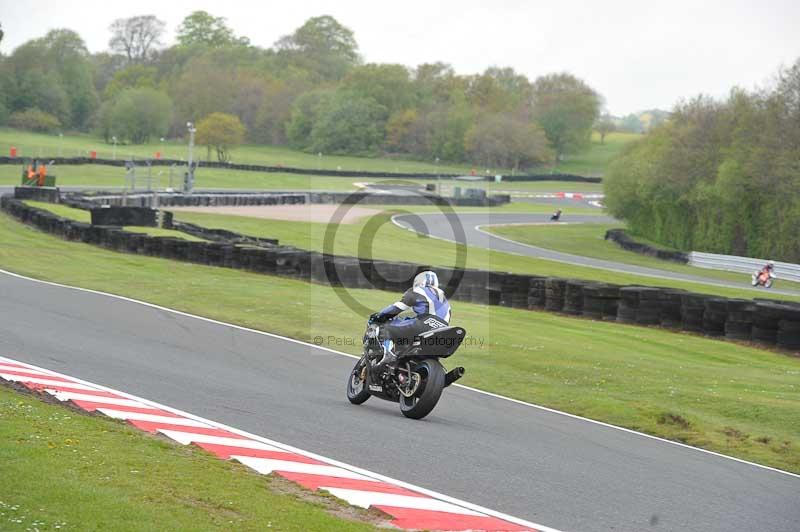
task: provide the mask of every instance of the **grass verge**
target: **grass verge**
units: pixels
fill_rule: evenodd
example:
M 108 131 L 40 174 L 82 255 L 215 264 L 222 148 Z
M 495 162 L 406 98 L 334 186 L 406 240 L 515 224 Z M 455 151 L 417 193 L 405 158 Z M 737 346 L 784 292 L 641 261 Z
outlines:
M 358 183 L 398 183 L 393 179 L 359 178 L 301 175 L 295 174 L 254 172 L 201 167 L 196 173 L 195 187 L 199 189 L 243 189 L 287 191 L 300 190 L 351 191 L 359 189 Z M 441 180 L 412 180 L 416 185 L 435 184 L 440 185 L 442 195 L 453 195 L 455 187 L 467 188 L 484 188 L 491 193 L 507 193 L 518 194 L 556 191 L 593 193 L 602 192 L 602 184 L 591 183 L 548 181 L 526 182 L 471 182 L 443 179 Z M 101 165 L 67 165 L 54 167 L 51 173 L 55 174 L 59 186 L 88 186 L 104 189 L 112 189 L 131 185 L 126 181 L 124 168 Z M 144 167 L 137 169 L 136 189 L 142 191 L 147 189 L 148 181 L 153 189 L 178 188 L 182 187 L 182 170 L 173 169 L 171 177 L 169 167 L 154 167 L 149 181 Z M 11 186 L 20 185 L 21 165 L 0 165 L 0 185 Z
M 427 237 L 397 227 L 391 221 L 391 214 L 401 212 L 428 212 L 435 209 L 424 209 L 411 207 L 385 211 L 370 218 L 366 217 L 353 224 L 340 224 L 337 229 L 334 249 L 337 254 L 389 260 L 401 260 L 447 267 L 455 265 L 458 250 L 464 247 L 457 244 Z M 495 251 L 477 247 L 466 247 L 467 267 L 488 270 L 582 279 L 621 284 L 634 284 L 680 288 L 692 291 L 730 297 L 752 298 L 758 295 L 744 280 L 742 289 L 724 287 L 685 281 L 633 275 Z M 322 251 L 329 224 L 319 223 L 261 219 L 241 216 L 188 212 L 175 212 L 176 219 L 212 228 L 219 228 L 257 237 L 278 238 L 281 243 L 311 250 Z M 359 251 L 360 239 L 374 233 L 370 245 Z M 530 213 L 539 208 L 553 208 L 549 206 L 530 204 Z M 510 204 L 507 211 L 501 209 L 490 212 L 513 212 L 514 204 Z M 781 296 L 782 299 L 800 300 L 800 296 Z
M 488 170 L 489 174 L 508 173 L 502 169 L 488 169 L 465 164 L 453 164 L 390 158 L 374 158 L 328 155 L 319 156 L 315 153 L 306 153 L 279 146 L 245 145 L 233 150 L 233 162 L 240 163 L 315 169 L 338 169 L 362 171 L 378 171 L 408 173 L 443 173 L 468 174 L 474 171 L 483 175 Z M 18 157 L 38 157 L 63 155 L 64 157 L 87 156 L 90 151 L 96 151 L 98 158 L 152 158 L 159 151 L 165 159 L 185 159 L 187 155 L 187 143 L 180 139 L 137 145 L 120 145 L 115 148 L 98 137 L 84 134 L 60 136 L 36 133 L 8 128 L 0 128 L 0 148 L 3 154 L 8 154 L 11 146 L 17 147 Z M 587 152 L 570 156 L 554 168 L 543 168 L 536 171 L 540 173 L 577 173 L 581 175 L 601 175 L 611 157 L 620 151 L 623 145 L 640 137 L 632 134 L 614 133 L 607 136 L 605 143 L 601 145 L 596 134 Z M 202 160 L 206 154 L 202 149 L 195 152 Z
M 800 359 L 742 345 L 656 329 L 564 317 L 559 315 L 461 303 L 454 303 L 455 322 L 467 329 L 470 340 L 452 361 L 467 368 L 464 384 L 672 439 L 800 473 Z M 307 341 L 321 335 L 324 345 L 351 353 L 357 352 L 365 317 L 350 310 L 329 287 L 263 275 L 113 252 L 88 245 L 63 241 L 18 223 L 0 213 L 0 268 L 38 278 L 110 292 L 189 312 Z M 367 308 L 378 309 L 395 300 L 398 294 L 372 290 L 347 291 Z
M 0 457 L 3 479 L 0 495 L 0 530 L 110 530 L 121 531 L 160 530 L 287 530 L 365 531 L 377 529 L 366 520 L 376 521 L 374 514 L 346 507 L 337 501 L 305 491 L 282 479 L 262 476 L 236 463 L 221 460 L 193 446 L 180 446 L 146 434 L 107 418 L 87 415 L 62 406 L 46 403 L 30 395 L 0 385 Z
M 49 211 L 59 216 L 85 223 L 91 223 L 91 215 L 89 211 L 73 208 L 65 205 L 48 203 L 29 200 L 23 200 L 27 205 L 44 210 Z M 202 239 L 180 231 L 164 229 L 155 227 L 126 226 L 122 228 L 127 231 L 147 234 L 153 236 L 178 238 L 190 241 L 206 241 Z
M 566 225 L 525 225 L 489 226 L 484 229 L 501 236 L 522 243 L 573 254 L 606 260 L 716 279 L 739 282 L 745 284 L 749 282 L 749 275 L 739 273 L 698 268 L 656 258 L 625 250 L 615 243 L 604 239 L 606 231 L 613 228 L 624 228 L 623 224 L 568 224 Z M 793 289 L 800 289 L 800 284 L 779 279 L 777 285 Z

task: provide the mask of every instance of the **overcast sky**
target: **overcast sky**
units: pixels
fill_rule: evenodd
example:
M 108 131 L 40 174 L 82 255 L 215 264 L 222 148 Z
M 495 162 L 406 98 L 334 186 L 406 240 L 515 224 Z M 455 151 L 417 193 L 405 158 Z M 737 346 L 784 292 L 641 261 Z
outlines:
M 722 98 L 734 84 L 748 89 L 767 84 L 779 67 L 791 65 L 800 55 L 800 0 L 708 1 L 636 1 L 440 0 L 370 1 L 362 0 L 222 1 L 138 0 L 134 2 L 75 0 L 0 0 L 0 21 L 5 32 L 0 51 L 7 54 L 27 40 L 44 35 L 48 29 L 64 27 L 78 31 L 92 52 L 106 50 L 109 37 L 108 25 L 116 18 L 153 13 L 168 24 L 167 44 L 173 41 L 176 26 L 191 11 L 201 9 L 226 18 L 237 34 L 249 37 L 253 44 L 266 48 L 313 16 L 329 14 L 354 31 L 362 55 L 367 62 L 391 62 L 412 66 L 425 62 L 443 61 L 452 65 L 459 74 L 479 73 L 489 66 L 510 66 L 532 79 L 547 72 L 568 71 L 588 82 L 605 97 L 609 112 L 619 115 L 650 108 L 670 109 L 678 99 L 702 93 Z

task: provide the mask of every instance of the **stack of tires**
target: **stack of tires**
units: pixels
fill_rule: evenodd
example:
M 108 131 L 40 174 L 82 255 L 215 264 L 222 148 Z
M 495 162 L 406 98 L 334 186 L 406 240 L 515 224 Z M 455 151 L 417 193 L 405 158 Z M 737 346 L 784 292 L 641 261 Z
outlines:
M 532 277 L 530 281 L 528 292 L 528 309 L 541 309 L 545 308 L 546 300 L 546 279 L 543 277 Z
M 724 327 L 724 334 L 726 339 L 737 340 L 751 340 L 753 322 L 753 312 L 755 305 L 752 301 L 741 299 L 729 299 L 727 305 L 727 318 Z
M 514 274 L 506 274 L 502 280 L 500 289 L 501 295 L 500 305 L 507 306 L 514 308 L 527 308 L 528 302 L 528 293 L 530 280 L 529 276 Z
M 682 325 L 681 306 L 682 308 L 682 297 L 687 292 L 677 289 L 662 289 L 659 294 L 660 302 L 660 323 L 662 327 L 673 329 L 681 329 Z
M 787 306 L 778 324 L 777 345 L 780 348 L 796 352 L 800 352 L 800 306 L 791 305 L 793 306 Z
M 681 295 L 681 325 L 683 330 L 693 332 L 703 332 L 703 322 L 705 310 L 705 301 L 710 297 L 703 294 L 688 293 Z
M 638 310 L 636 314 L 636 323 L 643 325 L 660 325 L 661 305 L 660 297 L 661 289 L 657 288 L 644 287 L 639 290 L 639 301 Z
M 591 283 L 583 286 L 583 316 L 594 319 L 600 320 L 603 316 L 603 307 L 604 301 L 600 296 L 600 291 L 604 285 L 595 283 Z
M 720 298 L 710 297 L 705 302 L 705 309 L 703 317 L 703 331 L 706 336 L 717 337 L 725 336 L 725 326 L 728 316 L 728 300 L 724 298 Z
M 564 279 L 551 277 L 546 279 L 545 284 L 545 309 L 549 311 L 562 312 L 564 305 L 564 300 L 567 281 Z
M 753 322 L 751 338 L 754 342 L 766 345 L 776 345 L 778 336 L 779 325 L 786 307 L 780 304 L 764 302 L 756 302 L 752 317 Z
M 621 323 L 636 323 L 636 319 L 639 305 L 639 294 L 642 287 L 635 286 L 631 287 L 624 287 L 620 289 L 620 296 L 617 313 L 616 320 Z
M 563 312 L 573 315 L 580 315 L 583 313 L 584 291 L 585 282 L 574 280 L 568 280 L 566 284 L 564 295 L 564 303 Z

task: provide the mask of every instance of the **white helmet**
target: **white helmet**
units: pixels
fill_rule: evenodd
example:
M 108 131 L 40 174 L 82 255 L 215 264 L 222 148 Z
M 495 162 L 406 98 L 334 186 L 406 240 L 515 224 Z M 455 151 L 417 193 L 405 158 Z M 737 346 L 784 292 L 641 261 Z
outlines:
M 415 276 L 413 283 L 413 288 L 420 287 L 431 286 L 438 289 L 439 284 L 438 275 L 434 272 L 430 270 L 421 272 Z
M 773 260 L 769 260 L 767 264 L 772 267 L 774 267 L 775 264 Z

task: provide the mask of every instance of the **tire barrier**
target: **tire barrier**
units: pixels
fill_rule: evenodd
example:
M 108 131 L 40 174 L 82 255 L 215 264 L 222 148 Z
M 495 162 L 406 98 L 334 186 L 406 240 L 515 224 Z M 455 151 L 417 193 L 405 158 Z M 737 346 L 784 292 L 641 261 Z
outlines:
M 399 292 L 406 290 L 418 272 L 435 268 L 448 296 L 454 300 L 483 304 L 551 311 L 592 318 L 641 325 L 652 325 L 698 333 L 721 339 L 749 341 L 768 347 L 775 347 L 800 355 L 800 303 L 784 301 L 731 299 L 667 288 L 617 285 L 576 280 L 470 269 L 460 270 L 407 263 L 331 255 L 280 245 L 276 242 L 258 238 L 257 246 L 247 242 L 246 236 L 233 233 L 238 239 L 224 240 L 229 233 L 201 228 L 207 235 L 214 231 L 219 239 L 199 242 L 129 232 L 115 226 L 101 226 L 78 222 L 30 206 L 6 194 L 0 198 L 0 208 L 20 221 L 62 238 L 100 246 L 116 251 L 245 270 L 347 288 L 368 288 Z
M 127 207 L 105 206 L 101 208 L 94 208 L 90 210 L 92 225 L 119 226 L 132 226 L 153 227 L 157 227 L 157 211 L 151 208 L 137 207 Z
M 109 193 L 88 194 L 78 193 L 68 193 L 62 198 L 63 203 L 80 208 L 88 209 L 93 206 L 102 205 L 155 208 L 160 207 L 264 206 L 269 205 L 318 204 L 401 205 L 447 205 L 461 207 L 489 207 L 510 203 L 510 195 L 492 195 L 479 198 L 455 197 L 442 197 L 431 194 L 419 194 L 399 195 L 364 192 L 340 193 L 199 193 L 188 195 L 158 192 L 129 194 Z M 20 199 L 37 199 L 16 197 Z
M 25 199 L 53 203 L 59 203 L 60 199 L 60 190 L 56 187 L 21 186 L 14 189 L 14 197 L 21 199 Z
M 635 241 L 622 229 L 609 229 L 605 235 L 605 240 L 610 240 L 616 243 L 625 250 L 634 252 L 664 260 L 685 264 L 689 262 L 689 254 L 679 251 L 665 250 Z
M 256 165 L 214 162 L 199 162 L 199 167 L 269 173 L 283 173 L 320 176 L 373 178 L 420 179 L 437 179 L 442 178 L 449 179 L 460 177 L 462 174 L 438 173 L 418 173 L 378 172 L 343 170 L 309 169 L 279 166 Z M 603 179 L 596 177 L 587 177 L 570 174 L 531 174 L 533 175 L 503 176 L 504 181 L 552 181 L 575 182 L 600 183 Z M 84 157 L 76 157 L 72 158 L 39 156 L 35 159 L 50 161 L 57 165 L 85 165 L 89 164 L 119 167 L 125 167 L 128 161 L 120 159 L 103 159 Z M 186 162 L 182 160 L 168 159 L 143 159 L 138 162 L 156 166 L 185 166 Z M 0 164 L 19 164 L 31 158 L 25 157 L 15 157 L 1 156 Z M 472 176 L 475 180 L 488 181 L 494 181 L 496 177 L 492 176 Z

